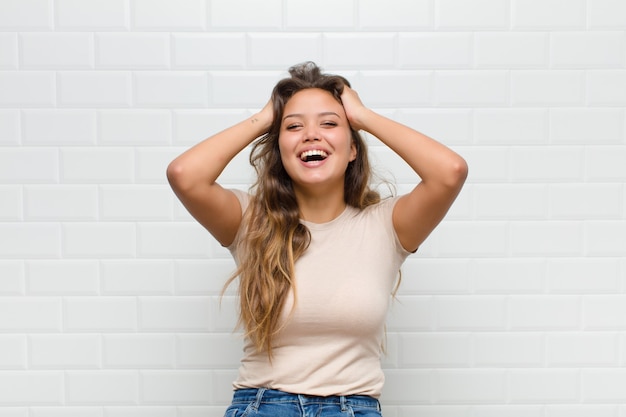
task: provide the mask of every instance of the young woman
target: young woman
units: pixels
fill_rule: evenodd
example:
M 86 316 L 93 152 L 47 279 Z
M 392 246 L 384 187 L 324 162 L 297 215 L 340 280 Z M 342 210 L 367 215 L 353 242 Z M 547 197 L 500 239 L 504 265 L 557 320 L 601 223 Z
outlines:
M 380 362 L 386 313 L 401 264 L 410 253 L 415 252 L 448 211 L 465 181 L 468 166 L 461 157 L 443 145 L 410 128 L 367 109 L 344 77 L 322 73 L 314 63 L 306 63 L 289 68 L 290 76 L 278 82 L 266 107 L 255 115 L 199 143 L 172 161 L 167 170 L 169 182 L 188 211 L 223 245 L 231 251 L 238 267 L 232 279 L 239 279 L 240 323 L 245 332 L 245 345 L 232 405 L 226 410 L 226 417 L 255 416 L 265 417 L 320 416 L 380 416 L 379 398 L 384 380 Z M 370 170 L 366 147 L 358 131 L 368 131 L 403 158 L 422 180 L 409 194 L 382 200 L 369 186 Z M 216 179 L 236 154 L 258 138 L 249 157 L 258 175 L 250 193 L 222 188 Z

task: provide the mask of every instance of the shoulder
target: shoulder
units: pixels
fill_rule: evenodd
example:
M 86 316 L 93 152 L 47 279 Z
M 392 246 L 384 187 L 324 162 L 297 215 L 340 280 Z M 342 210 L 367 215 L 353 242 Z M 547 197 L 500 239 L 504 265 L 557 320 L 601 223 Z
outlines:
M 378 202 L 374 204 L 370 205 L 359 211 L 362 215 L 367 216 L 391 216 L 396 203 L 399 200 L 400 196 L 392 196 L 383 198 Z
M 393 209 L 399 198 L 394 196 L 381 199 L 379 202 L 370 205 L 362 209 L 350 207 L 351 214 L 349 217 L 353 220 L 348 220 L 371 230 L 371 228 L 383 228 L 388 229 L 393 228 Z
M 393 244 L 397 253 L 401 255 L 402 259 L 411 254 L 411 252 L 405 250 L 401 244 L 393 223 L 393 214 L 395 206 L 402 196 L 393 196 L 382 199 L 379 202 L 369 206 L 360 211 L 360 215 L 363 216 L 363 224 L 369 232 L 377 229 L 389 239 Z
M 230 190 L 237 198 L 241 206 L 242 212 L 243 214 L 249 205 L 250 201 L 250 194 L 247 192 L 242 190 L 236 189 L 230 189 Z

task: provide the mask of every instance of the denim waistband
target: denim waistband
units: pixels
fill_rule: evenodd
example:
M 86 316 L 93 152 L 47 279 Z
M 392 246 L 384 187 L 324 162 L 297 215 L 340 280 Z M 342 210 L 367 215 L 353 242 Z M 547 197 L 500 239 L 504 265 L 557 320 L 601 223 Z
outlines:
M 370 407 L 380 411 L 380 404 L 378 400 L 370 396 L 362 395 L 332 396 L 314 396 L 302 394 L 294 394 L 272 389 L 262 388 L 247 388 L 235 390 L 233 397 L 233 404 L 240 403 L 256 403 L 256 406 L 263 403 L 299 403 L 303 405 L 312 404 L 325 404 L 329 405 L 334 404 L 344 406 Z

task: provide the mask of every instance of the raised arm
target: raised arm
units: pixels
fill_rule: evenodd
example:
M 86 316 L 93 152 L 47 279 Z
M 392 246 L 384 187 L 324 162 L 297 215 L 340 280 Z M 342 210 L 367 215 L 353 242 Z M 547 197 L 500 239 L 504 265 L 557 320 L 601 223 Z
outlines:
M 463 186 L 469 170 L 464 159 L 450 149 L 434 140 L 406 126 L 385 117 L 371 110 L 363 105 L 356 92 L 346 86 L 341 96 L 348 119 L 353 128 L 367 131 L 379 139 L 406 161 L 422 180 L 409 194 L 402 196 L 396 204 L 393 214 L 393 223 L 397 234 L 403 247 L 410 251 L 416 250 L 444 217 Z
M 271 103 L 269 101 L 262 110 L 251 117 L 197 144 L 179 156 L 170 163 L 167 169 L 167 178 L 176 195 L 194 218 L 201 224 L 223 245 L 228 246 L 234 239 L 242 218 L 242 212 L 239 202 L 233 192 L 222 188 L 216 181 L 224 169 L 232 159 L 255 139 L 267 132 L 272 121 L 273 116 Z

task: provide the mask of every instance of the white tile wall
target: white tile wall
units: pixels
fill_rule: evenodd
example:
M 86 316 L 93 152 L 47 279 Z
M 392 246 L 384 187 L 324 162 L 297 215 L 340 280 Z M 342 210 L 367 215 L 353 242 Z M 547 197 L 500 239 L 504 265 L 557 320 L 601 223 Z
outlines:
M 52 0 L 7 0 L 2 3 L 2 13 L 0 19 L 0 25 L 4 30 L 11 29 L 16 29 L 24 31 L 49 30 L 53 29 L 53 19 L 54 13 Z
M 590 28 L 599 29 L 609 29 L 613 28 L 621 31 L 626 23 L 626 5 L 622 2 L 618 0 L 589 0 L 587 12 L 588 22 Z
M 127 30 L 129 26 L 129 9 L 127 0 L 90 0 L 88 4 L 80 0 L 56 0 L 55 5 L 56 29 L 66 31 L 83 31 L 90 32 L 94 30 L 101 31 Z
M 100 71 L 67 71 L 58 73 L 57 85 L 58 93 L 58 104 L 62 107 L 86 107 L 90 108 L 105 107 L 126 107 L 130 106 L 131 100 L 131 74 L 117 71 L 106 72 Z
M 22 33 L 20 36 L 20 52 L 21 68 L 26 69 L 88 69 L 93 68 L 93 37 L 91 34 L 75 33 Z
M 509 29 L 510 25 L 510 0 L 477 0 L 470 2 L 459 0 L 439 0 L 435 2 L 436 4 L 436 10 L 437 28 L 445 30 L 472 29 L 480 28 L 482 30 Z
M 17 69 L 18 65 L 18 48 L 17 35 L 14 33 L 0 33 L 0 68 L 5 69 Z
M 2 91 L 2 95 L 0 95 L 0 106 L 9 108 L 22 107 L 52 107 L 56 101 L 55 73 L 50 71 L 3 71 L 0 74 L 0 91 Z
M 168 162 L 183 149 L 247 116 L 265 103 L 273 85 L 291 64 L 310 59 L 349 78 L 366 104 L 453 147 L 469 161 L 471 177 L 447 218 L 403 268 L 403 283 L 388 320 L 388 355 L 383 361 L 388 381 L 382 399 L 386 417 L 626 417 L 626 136 L 626 3 L 620 0 L 268 0 L 0 0 L 0 417 L 220 417 L 228 403 L 242 345 L 235 324 L 233 287 L 219 305 L 222 285 L 235 267 L 227 252 L 190 218 L 168 188 L 164 173 Z M 417 177 L 392 153 L 370 136 L 371 154 L 381 175 L 396 179 L 399 190 L 409 190 Z M 246 188 L 253 174 L 244 151 L 221 177 L 226 186 Z
M 566 2 L 559 0 L 511 0 L 512 12 L 512 28 L 518 30 L 546 30 L 550 31 L 562 29 L 581 29 L 585 28 L 586 18 L 586 0 L 573 0 Z M 617 9 L 613 9 L 617 13 Z
M 204 30 L 207 26 L 207 4 L 206 0 L 184 0 L 173 2 L 169 0 L 135 0 L 130 2 L 132 29 L 140 31 L 175 31 L 179 30 L 186 31 Z
M 157 69 L 168 68 L 170 65 L 170 35 L 165 33 L 148 34 L 142 33 L 101 33 L 96 36 L 95 41 L 97 45 L 96 66 L 103 69 L 124 69 L 135 68 Z

